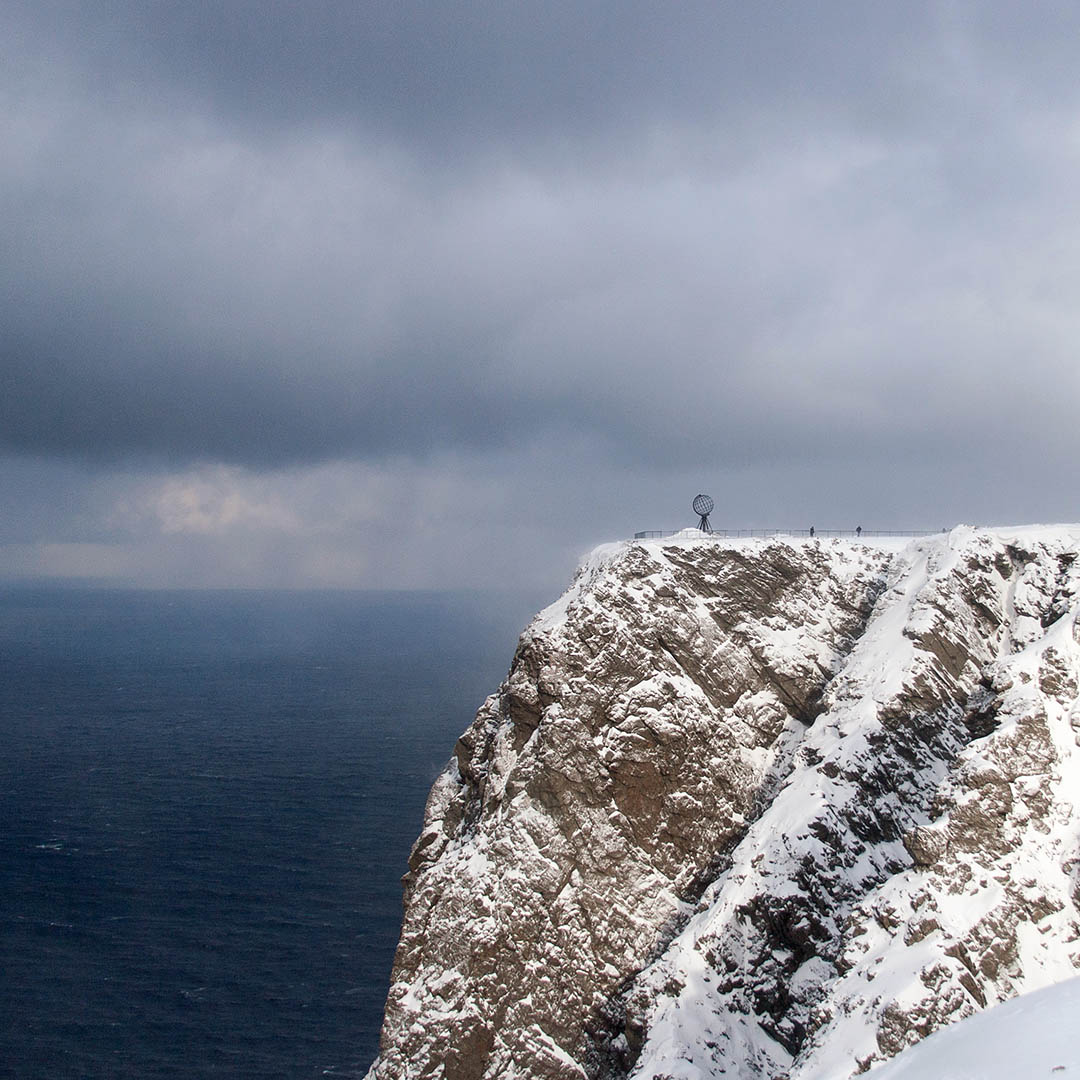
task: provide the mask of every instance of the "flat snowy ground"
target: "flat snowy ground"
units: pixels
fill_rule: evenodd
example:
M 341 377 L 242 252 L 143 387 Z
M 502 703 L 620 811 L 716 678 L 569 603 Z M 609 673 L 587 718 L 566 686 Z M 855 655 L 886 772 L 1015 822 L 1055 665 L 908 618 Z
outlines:
M 1075 978 L 1011 1000 L 935 1033 L 894 1059 L 867 1074 L 868 1080 L 1074 1080 L 1080 1076 L 1080 978 Z

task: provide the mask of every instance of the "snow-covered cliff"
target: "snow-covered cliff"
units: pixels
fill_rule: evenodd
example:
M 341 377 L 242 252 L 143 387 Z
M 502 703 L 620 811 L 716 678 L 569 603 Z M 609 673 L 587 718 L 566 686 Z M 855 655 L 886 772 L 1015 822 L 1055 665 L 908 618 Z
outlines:
M 1080 562 L 1080 526 L 977 531 L 965 528 L 912 543 L 684 538 L 610 545 L 593 553 L 564 597 L 536 618 L 522 636 L 508 679 L 481 709 L 434 788 L 406 880 L 405 915 L 373 1080 L 507 1078 L 730 1077 L 841 1080 L 885 1059 L 937 1028 L 1018 993 L 1064 979 L 1080 968 L 1080 818 L 1071 801 L 1080 796 Z

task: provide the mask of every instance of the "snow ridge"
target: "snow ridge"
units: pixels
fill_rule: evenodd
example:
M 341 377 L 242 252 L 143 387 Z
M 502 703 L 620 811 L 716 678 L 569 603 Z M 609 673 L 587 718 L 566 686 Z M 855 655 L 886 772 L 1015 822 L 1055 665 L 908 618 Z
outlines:
M 508 679 L 481 709 L 433 791 L 406 881 L 406 908 L 374 1080 L 413 1077 L 701 1078 L 719 1076 L 835 1080 L 861 1072 L 943 1025 L 1013 996 L 1064 979 L 1080 967 L 1080 835 L 1071 793 L 1079 790 L 1080 528 L 1030 528 L 957 531 L 906 545 L 828 541 L 666 540 L 609 545 L 591 555 L 568 592 L 523 633 Z

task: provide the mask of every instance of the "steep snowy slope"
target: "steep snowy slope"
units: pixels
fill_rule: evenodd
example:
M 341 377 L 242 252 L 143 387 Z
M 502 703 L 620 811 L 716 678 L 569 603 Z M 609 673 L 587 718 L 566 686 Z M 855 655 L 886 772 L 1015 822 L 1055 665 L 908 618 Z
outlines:
M 1080 979 L 1076 978 L 1018 997 L 944 1029 L 867 1074 L 867 1080 L 1076 1080 L 1080 1073 Z
M 615 545 L 595 551 L 564 598 L 537 618 L 522 637 L 509 677 L 458 743 L 455 759 L 434 787 L 406 882 L 406 909 L 375 1077 L 780 1077 L 826 1080 L 862 1071 L 940 1026 L 1007 997 L 1063 978 L 1080 965 L 1075 868 L 1080 849 L 1071 797 L 1080 790 L 1074 727 L 1080 730 L 1078 608 L 1080 529 L 960 530 L 903 547 L 836 541 L 672 540 Z

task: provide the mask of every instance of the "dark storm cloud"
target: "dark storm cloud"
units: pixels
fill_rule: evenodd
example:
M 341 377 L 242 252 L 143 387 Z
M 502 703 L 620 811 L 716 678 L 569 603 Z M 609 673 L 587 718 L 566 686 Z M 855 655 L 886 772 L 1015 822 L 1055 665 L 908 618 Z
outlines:
M 80 82 L 92 92 L 132 83 L 249 127 L 273 128 L 327 121 L 440 145 L 527 141 L 539 134 L 570 135 L 672 115 L 687 119 L 743 106 L 795 105 L 801 96 L 879 109 L 895 82 L 888 61 L 919 44 L 935 5 L 742 3 L 694 0 L 676 5 L 636 0 L 542 3 L 471 0 L 459 3 L 309 1 L 303 4 L 242 0 L 227 2 L 171 2 L 49 3 L 17 4 L 15 18 L 23 48 L 68 60 L 78 68 Z
M 835 110 L 874 129 L 932 120 L 944 104 L 935 83 L 949 73 L 962 85 L 972 58 L 984 59 L 998 79 L 1013 81 L 1050 101 L 1074 92 L 1072 43 L 1080 26 L 1080 12 L 1069 3 L 943 2 L 795 4 L 778 0 L 750 5 L 733 0 L 688 0 L 677 5 L 639 0 L 541 3 L 471 0 L 462 3 L 311 0 L 304 4 L 242 0 L 227 3 L 130 0 L 88 3 L 40 1 L 9 4 L 13 29 L 9 41 L 26 56 L 66 62 L 83 93 L 110 95 L 130 87 L 233 123 L 244 132 L 327 123 L 437 147 L 442 155 L 461 143 L 472 151 L 506 142 L 523 147 L 538 136 L 596 138 L 606 130 L 672 120 L 687 122 L 778 108 L 808 119 Z
M 270 467 L 356 455 L 370 460 L 463 448 L 484 452 L 581 437 L 616 462 L 838 460 L 858 455 L 929 460 L 1009 426 L 1020 440 L 1068 429 L 1077 376 L 1072 354 L 1078 254 L 1069 41 L 1079 16 L 1064 5 L 1022 17 L 1012 4 L 272 4 L 31 4 L 10 8 L 3 49 L 6 163 L 0 173 L 0 448 L 13 453 L 114 460 L 223 461 Z M 1010 452 L 991 438 L 986 454 Z

